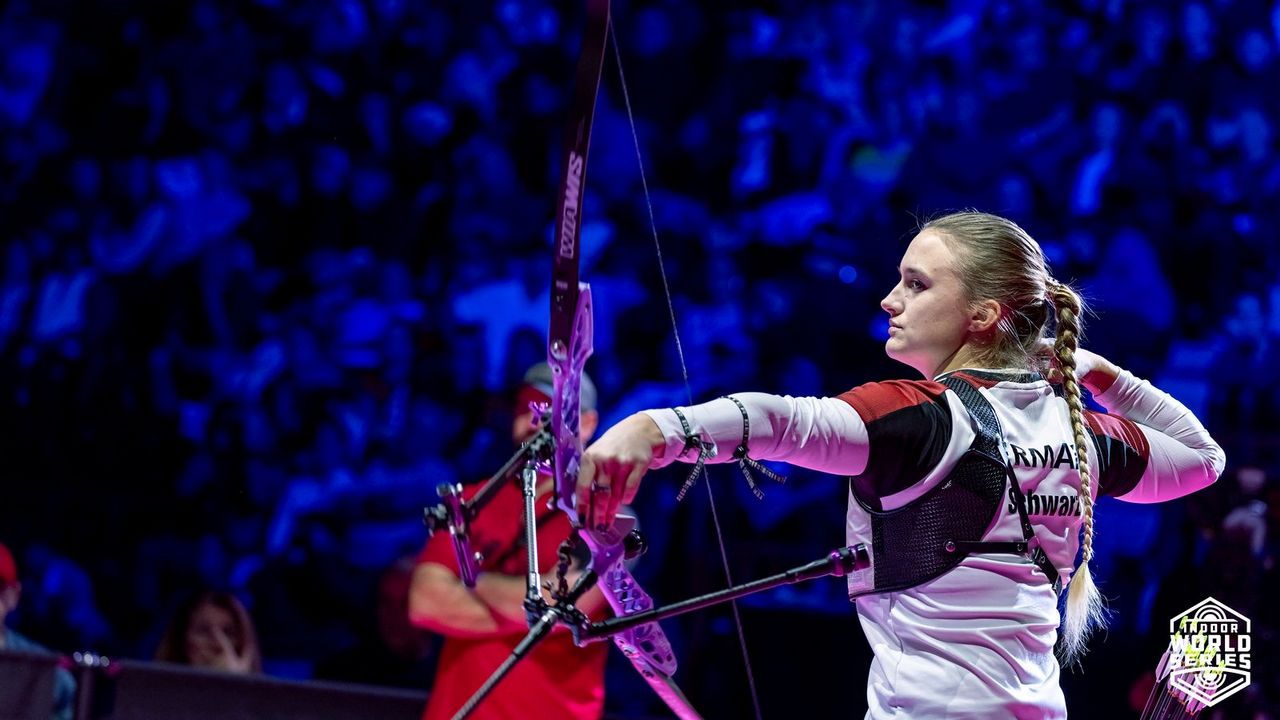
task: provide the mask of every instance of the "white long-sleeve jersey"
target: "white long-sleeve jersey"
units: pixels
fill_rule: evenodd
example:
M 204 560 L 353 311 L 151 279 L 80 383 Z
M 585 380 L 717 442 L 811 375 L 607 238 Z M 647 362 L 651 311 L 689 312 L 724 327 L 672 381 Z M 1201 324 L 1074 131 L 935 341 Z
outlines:
M 1026 558 L 1010 554 L 972 554 L 943 576 L 908 590 L 859 596 L 855 605 L 874 655 L 868 686 L 869 718 L 1059 718 L 1067 716 L 1053 649 L 1060 620 L 1056 596 L 1041 571 Z M 904 506 L 944 480 L 973 441 L 978 426 L 954 392 L 938 381 L 870 382 L 834 398 L 800 398 L 753 393 L 734 394 L 750 415 L 750 457 L 779 461 L 851 478 L 846 528 L 847 544 L 870 543 L 870 517 L 853 496 L 885 511 Z M 1224 469 L 1225 454 L 1188 409 L 1147 382 L 1125 371 L 1108 390 L 1094 398 L 1108 413 L 1085 411 L 1094 496 L 1110 495 L 1131 502 L 1156 502 L 1186 495 L 1212 483 Z M 1078 460 L 1066 403 L 1042 378 L 1019 371 L 962 370 L 952 373 L 980 390 L 995 410 L 1036 536 L 1065 583 L 1069 582 L 1079 544 Z M 731 400 L 723 399 L 682 409 L 693 432 L 713 444 L 712 462 L 729 462 L 744 433 L 741 411 Z M 685 449 L 683 426 L 672 410 L 647 411 L 666 437 L 665 454 L 654 467 L 693 458 Z M 983 540 L 1022 540 L 1017 510 L 1008 503 Z

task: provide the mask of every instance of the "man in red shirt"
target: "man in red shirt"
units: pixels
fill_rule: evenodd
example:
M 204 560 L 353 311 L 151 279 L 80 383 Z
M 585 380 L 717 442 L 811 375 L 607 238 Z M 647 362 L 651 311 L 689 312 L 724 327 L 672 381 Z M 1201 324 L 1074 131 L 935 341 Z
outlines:
M 421 553 L 412 580 L 409 614 L 415 624 L 446 636 L 423 720 L 446 720 L 455 714 L 508 656 L 528 631 L 523 601 L 526 593 L 527 560 L 521 491 L 518 479 L 504 485 L 470 525 L 471 547 L 482 555 L 475 589 L 467 588 L 461 580 L 451 540 L 444 532 L 432 536 Z M 566 628 L 558 627 L 517 664 L 470 716 L 476 720 L 539 717 L 591 720 L 602 716 L 604 703 L 604 671 L 609 643 L 595 643 L 578 649 Z M 539 571 L 554 583 L 558 547 L 572 529 L 564 512 L 546 509 L 553 485 L 551 476 L 541 475 L 537 489 Z M 530 401 L 550 402 L 552 379 L 550 368 L 543 362 L 526 372 L 517 398 L 511 438 L 517 446 L 535 434 Z M 598 425 L 595 387 L 584 373 L 582 380 L 581 438 L 586 442 Z M 581 597 L 577 607 L 597 617 L 605 606 L 598 587 Z M 473 486 L 464 495 L 469 499 L 480 486 Z M 577 573 L 576 567 L 569 575 L 570 585 Z

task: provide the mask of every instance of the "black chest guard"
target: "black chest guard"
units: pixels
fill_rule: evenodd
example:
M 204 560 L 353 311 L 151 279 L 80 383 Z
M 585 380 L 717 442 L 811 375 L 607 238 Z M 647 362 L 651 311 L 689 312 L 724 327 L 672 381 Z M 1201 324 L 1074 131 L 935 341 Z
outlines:
M 1003 437 L 994 409 L 978 390 L 962 379 L 948 376 L 940 381 L 954 391 L 978 424 L 975 440 L 947 477 L 920 497 L 891 511 L 875 510 L 854 492 L 854 496 L 871 518 L 872 586 L 850 596 L 904 590 L 940 577 L 972 553 L 1010 553 L 1024 555 L 1042 570 L 1057 593 L 1061 588 L 1058 572 L 1035 540 L 1026 509 L 1026 500 L 1001 449 Z M 1019 512 L 1023 541 L 985 542 L 981 540 L 997 520 L 1006 491 Z

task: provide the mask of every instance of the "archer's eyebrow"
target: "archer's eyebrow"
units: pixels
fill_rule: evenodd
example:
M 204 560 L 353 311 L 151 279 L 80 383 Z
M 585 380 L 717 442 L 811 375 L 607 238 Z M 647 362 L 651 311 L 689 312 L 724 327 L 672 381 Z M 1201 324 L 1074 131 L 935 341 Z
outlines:
M 898 269 L 901 275 L 913 275 L 923 277 L 929 277 L 927 273 L 917 268 L 909 266 L 904 268 L 900 266 Z

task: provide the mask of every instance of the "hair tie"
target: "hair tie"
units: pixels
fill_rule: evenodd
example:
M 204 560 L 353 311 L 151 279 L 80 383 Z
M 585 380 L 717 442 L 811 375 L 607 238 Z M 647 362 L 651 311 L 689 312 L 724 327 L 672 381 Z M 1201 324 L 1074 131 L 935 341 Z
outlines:
M 1052 302 L 1046 298 L 1037 298 L 1028 303 L 1013 315 L 1014 329 L 1020 336 L 1042 328 L 1048 322 L 1050 309 L 1054 306 Z

